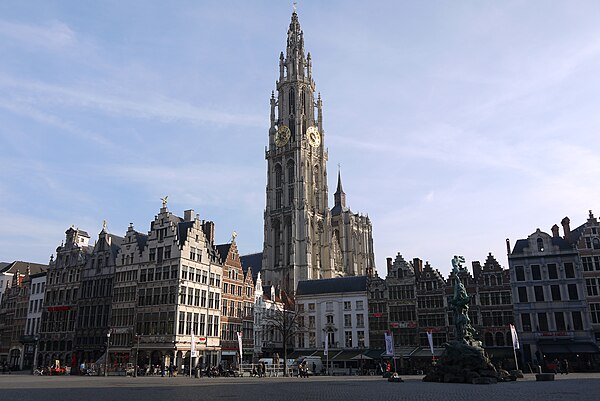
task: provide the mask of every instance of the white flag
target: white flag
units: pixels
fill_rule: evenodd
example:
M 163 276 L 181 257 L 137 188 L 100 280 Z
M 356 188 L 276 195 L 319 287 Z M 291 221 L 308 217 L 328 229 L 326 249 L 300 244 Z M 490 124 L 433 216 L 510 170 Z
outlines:
M 518 349 L 520 349 L 520 346 L 516 330 L 514 325 L 510 324 L 510 328 L 512 337 L 513 347 L 515 350 Z
M 426 332 L 430 348 L 432 355 L 434 355 L 433 341 L 432 332 L 430 331 L 428 331 Z
M 237 336 L 239 348 L 240 356 L 240 362 L 242 358 L 243 353 L 242 355 L 243 350 L 242 343 L 242 332 L 240 331 L 241 332 L 237 332 Z
M 328 354 L 328 333 L 326 333 L 325 338 L 325 342 L 324 355 L 327 356 Z
M 386 350 L 386 355 L 393 356 L 394 354 L 393 336 L 391 332 L 387 332 L 384 334 L 385 338 Z
M 196 341 L 195 336 L 193 330 L 191 333 L 191 350 L 190 348 L 191 353 L 191 357 L 195 357 L 197 356 L 196 347 Z

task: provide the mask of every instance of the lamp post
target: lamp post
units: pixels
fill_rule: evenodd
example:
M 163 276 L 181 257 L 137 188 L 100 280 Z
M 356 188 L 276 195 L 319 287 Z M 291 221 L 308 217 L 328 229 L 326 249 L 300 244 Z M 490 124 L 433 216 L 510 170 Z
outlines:
M 37 368 L 37 348 L 39 339 L 38 335 L 34 336 L 34 347 L 33 356 L 32 369 L 32 373 L 33 375 L 33 371 Z
M 109 353 L 110 341 L 111 331 L 110 328 L 107 332 L 107 348 L 106 352 L 105 365 L 104 376 L 107 377 L 108 375 L 109 356 L 110 354 Z
M 138 357 L 139 353 L 140 337 L 141 337 L 140 335 L 136 335 L 137 345 L 135 360 L 134 373 L 134 377 L 137 377 L 139 368 L 138 367 Z

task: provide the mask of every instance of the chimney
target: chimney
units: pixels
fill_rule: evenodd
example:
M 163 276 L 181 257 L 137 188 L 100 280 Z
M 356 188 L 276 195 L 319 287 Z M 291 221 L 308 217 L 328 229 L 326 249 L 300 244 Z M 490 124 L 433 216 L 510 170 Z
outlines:
M 416 277 L 418 278 L 422 272 L 423 270 L 423 262 L 422 260 L 418 258 L 414 258 L 413 261 L 413 266 L 415 274 Z
M 389 277 L 392 267 L 392 259 L 393 258 L 390 257 L 386 258 L 387 264 L 387 274 Z
M 570 219 L 567 217 L 565 217 L 561 222 L 561 223 L 563 227 L 564 235 L 564 239 L 568 241 L 569 239 L 570 241 Z
M 559 233 L 559 228 L 557 224 L 554 224 L 551 229 L 554 238 L 558 238 L 560 236 Z
M 509 255 L 511 254 L 511 250 L 510 241 L 507 237 L 506 242 L 507 254 Z
M 214 222 L 210 221 L 206 221 L 203 225 L 203 229 L 204 233 L 209 241 L 210 244 L 214 244 L 214 232 L 215 228 L 214 227 Z
M 188 222 L 193 220 L 194 213 L 194 209 L 184 210 L 184 221 Z
M 472 264 L 472 268 L 473 272 L 474 280 L 477 281 L 480 274 L 481 274 L 482 268 L 482 267 L 479 261 L 473 261 Z

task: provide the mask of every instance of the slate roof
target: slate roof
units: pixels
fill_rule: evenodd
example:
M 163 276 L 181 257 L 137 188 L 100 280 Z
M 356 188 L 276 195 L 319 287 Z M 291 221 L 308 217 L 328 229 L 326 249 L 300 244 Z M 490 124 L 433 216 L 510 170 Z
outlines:
M 111 252 L 115 255 L 117 254 L 121 247 L 124 241 L 124 237 L 122 237 L 112 234 L 108 234 L 111 240 Z
M 11 263 L 5 262 L 0 262 L 0 272 L 1 272 L 3 268 L 9 265 Z
M 578 227 L 571 231 L 570 236 L 570 242 L 574 244 L 576 244 L 581 236 L 585 230 L 587 222 Z
M 561 237 L 552 237 L 552 241 L 553 245 L 558 245 L 560 250 L 564 250 L 566 251 L 570 250 L 574 250 L 573 245 L 568 241 Z
M 568 241 L 561 237 L 551 237 L 552 244 L 558 246 L 560 251 L 573 251 L 574 249 L 572 244 Z M 520 254 L 524 254 L 524 249 L 529 247 L 529 243 L 528 239 L 520 239 L 517 240 L 513 249 L 512 255 Z
M 193 225 L 195 221 L 186 221 L 178 223 L 178 240 L 179 244 L 178 244 L 181 248 L 187 239 L 187 235 L 189 230 Z
M 221 262 L 224 263 L 229 253 L 231 247 L 231 243 L 227 243 L 229 244 L 224 244 L 216 245 L 216 248 L 220 256 Z
M 331 210 L 331 215 L 334 216 L 339 215 L 343 212 L 350 212 L 351 214 L 351 210 L 347 207 L 343 207 L 339 204 L 337 205 L 335 205 Z
M 18 270 L 22 275 L 26 272 L 28 265 L 30 269 L 30 274 L 36 274 L 48 270 L 48 265 L 46 265 L 35 263 L 20 261 L 15 261 L 3 267 L 0 271 L 2 273 L 14 273 Z
M 240 260 L 244 274 L 246 274 L 249 266 L 252 270 L 253 281 L 256 282 L 258 275 L 262 268 L 263 252 L 256 253 L 240 256 Z
M 308 280 L 300 281 L 297 288 L 296 295 L 328 294 L 329 293 L 338 293 L 359 292 L 367 290 L 367 276 L 354 276 L 350 277 L 344 277 L 327 279 L 313 280 Z
M 516 242 L 513 249 L 512 254 L 522 254 L 525 248 L 529 247 L 529 243 L 527 239 L 520 239 L 516 241 Z
M 148 237 L 148 235 L 135 231 L 136 243 L 137 241 L 138 249 L 141 251 L 145 249 L 147 243 Z

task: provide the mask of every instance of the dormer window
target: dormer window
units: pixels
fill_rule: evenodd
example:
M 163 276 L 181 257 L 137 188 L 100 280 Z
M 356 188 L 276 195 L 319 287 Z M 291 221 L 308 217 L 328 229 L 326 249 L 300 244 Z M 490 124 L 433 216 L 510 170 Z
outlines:
M 544 250 L 544 244 L 542 238 L 538 238 L 537 241 L 537 247 L 539 252 L 543 252 Z

